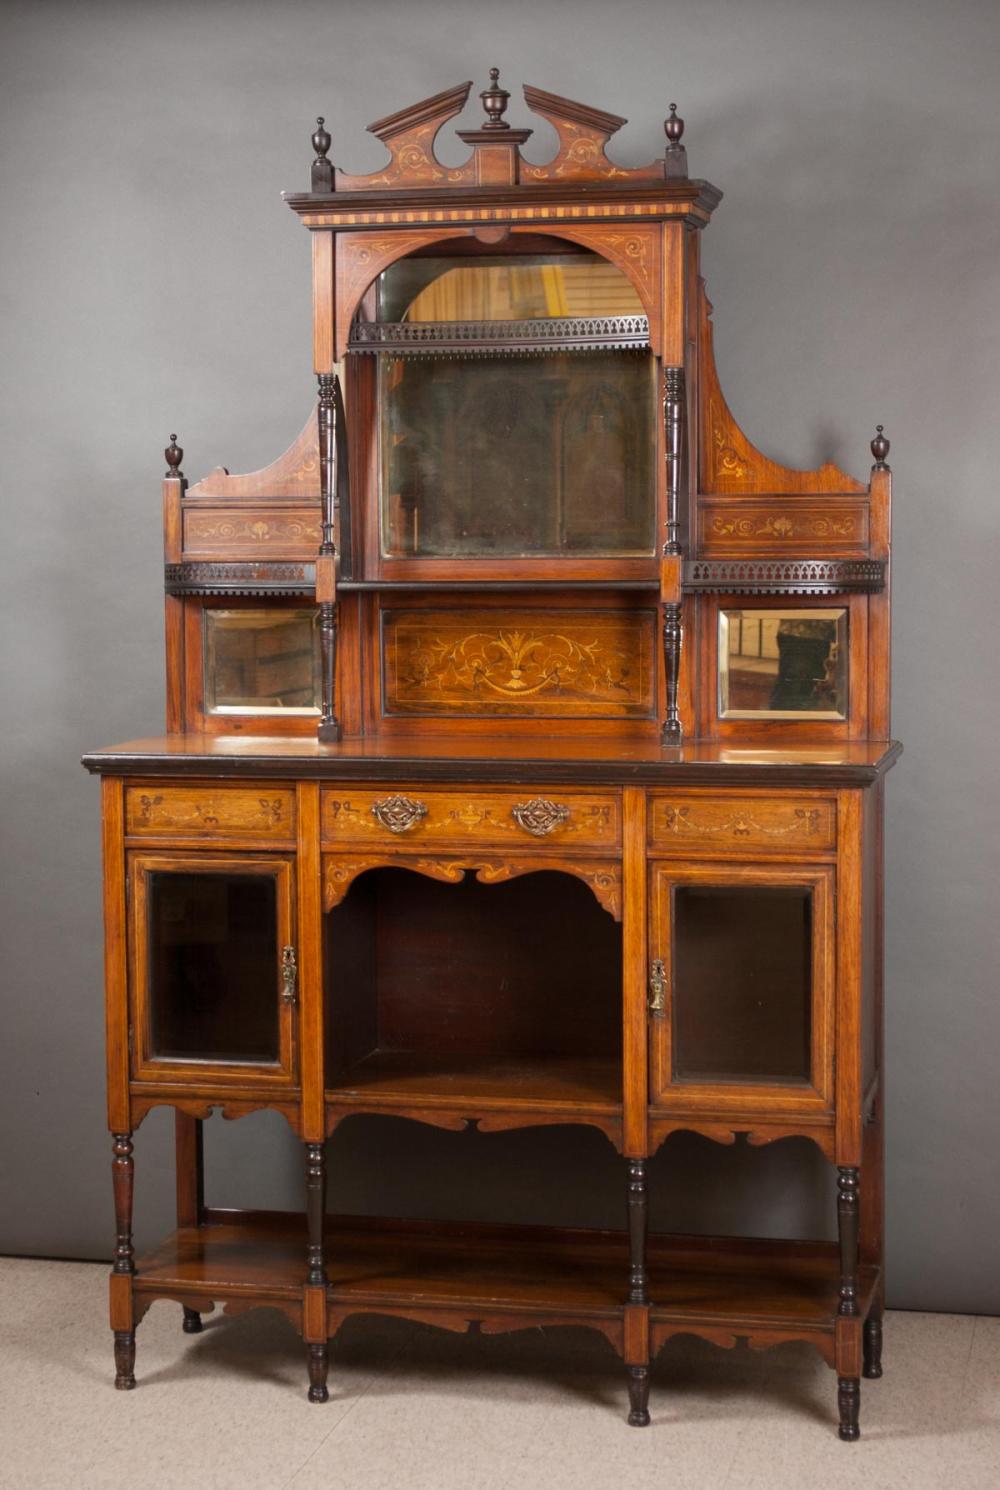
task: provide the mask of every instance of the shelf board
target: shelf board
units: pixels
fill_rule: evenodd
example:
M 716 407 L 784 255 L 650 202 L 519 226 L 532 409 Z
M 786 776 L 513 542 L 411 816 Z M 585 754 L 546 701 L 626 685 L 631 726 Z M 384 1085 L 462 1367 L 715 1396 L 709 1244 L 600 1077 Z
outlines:
M 628 1287 L 628 1247 L 626 1233 L 373 1218 L 329 1217 L 326 1238 L 329 1304 L 345 1312 L 444 1311 L 471 1318 L 505 1314 L 620 1320 Z M 651 1319 L 656 1340 L 685 1329 L 764 1336 L 833 1335 L 837 1312 L 838 1256 L 835 1244 L 820 1242 L 652 1235 L 649 1244 Z M 306 1227 L 301 1214 L 214 1210 L 200 1228 L 181 1228 L 137 1262 L 136 1290 L 148 1296 L 186 1294 L 221 1300 L 254 1296 L 261 1300 L 299 1298 L 306 1281 Z M 867 1313 L 878 1279 L 877 1268 L 861 1267 L 859 1283 L 859 1314 Z
M 336 1086 L 326 1090 L 327 1101 L 340 1106 L 361 1102 L 368 1111 L 374 1103 L 391 1107 L 430 1103 L 458 1107 L 522 1110 L 527 1107 L 569 1107 L 618 1114 L 622 1104 L 622 1070 L 620 1058 L 502 1058 L 495 1056 L 437 1055 L 405 1052 L 375 1051 L 358 1064 Z
M 726 1326 L 785 1331 L 822 1330 L 833 1333 L 838 1307 L 839 1255 L 836 1243 L 794 1240 L 651 1236 L 648 1257 L 652 1323 Z M 878 1277 L 878 1269 L 862 1266 L 859 1277 L 859 1313 L 866 1314 Z

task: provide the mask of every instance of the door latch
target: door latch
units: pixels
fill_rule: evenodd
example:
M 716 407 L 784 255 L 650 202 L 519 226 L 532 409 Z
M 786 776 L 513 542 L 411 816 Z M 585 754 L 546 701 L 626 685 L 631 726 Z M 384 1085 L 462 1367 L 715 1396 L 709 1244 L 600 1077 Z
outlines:
M 666 1007 L 667 985 L 665 968 L 663 960 L 657 959 L 652 962 L 649 981 L 648 1007 L 650 1014 L 656 1017 L 662 1017 Z
M 281 995 L 283 1002 L 293 1006 L 297 1001 L 297 969 L 295 949 L 292 945 L 285 945 L 282 950 L 281 974 L 282 986 Z

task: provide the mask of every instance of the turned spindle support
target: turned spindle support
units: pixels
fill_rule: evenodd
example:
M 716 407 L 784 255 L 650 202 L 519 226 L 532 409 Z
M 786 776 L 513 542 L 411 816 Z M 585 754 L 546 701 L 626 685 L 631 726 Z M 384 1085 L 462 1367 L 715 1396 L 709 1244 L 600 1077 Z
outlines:
M 116 1240 L 112 1274 L 131 1278 L 135 1272 L 132 1227 L 134 1184 L 134 1169 L 132 1136 L 130 1132 L 117 1132 L 112 1135 L 113 1156 L 112 1172 L 116 1230 Z M 126 1330 L 118 1329 L 114 1330 L 115 1387 L 119 1390 L 130 1390 L 135 1387 L 134 1365 L 135 1359 L 135 1330 L 131 1328 Z
M 626 1192 L 629 1244 L 629 1267 L 628 1304 L 646 1308 L 649 1304 L 647 1259 L 648 1209 L 648 1189 L 646 1159 L 630 1157 L 627 1161 L 627 1177 Z M 630 1409 L 627 1421 L 630 1426 L 648 1426 L 649 1366 L 632 1360 L 626 1366 Z
M 326 1170 L 325 1151 L 322 1143 L 307 1143 L 306 1152 L 307 1286 L 325 1290 L 327 1284 L 324 1253 L 324 1231 L 326 1204 Z M 310 1385 L 308 1395 L 309 1402 L 323 1403 L 328 1400 L 327 1378 L 328 1362 L 328 1343 L 312 1341 L 307 1344 L 307 1360 Z
M 341 737 L 341 727 L 336 714 L 336 670 L 338 622 L 336 592 L 337 564 L 337 490 L 336 445 L 337 420 L 340 403 L 337 379 L 333 373 L 320 373 L 319 379 L 318 419 L 322 520 L 321 541 L 316 568 L 316 599 L 318 604 L 321 652 L 321 716 L 317 730 L 319 741 L 338 741 Z
M 661 596 L 663 604 L 663 640 L 666 696 L 662 741 L 664 745 L 677 746 L 681 744 L 683 731 L 678 708 L 678 694 L 682 639 L 681 600 L 680 492 L 683 440 L 684 400 L 684 369 L 677 365 L 664 368 L 663 389 L 663 405 L 666 475 L 666 537 L 663 549 Z
M 840 1259 L 840 1277 L 838 1314 L 843 1317 L 855 1317 L 858 1312 L 859 1210 L 859 1168 L 842 1166 L 838 1168 L 838 1197 L 837 1204 Z
M 645 1158 L 632 1158 L 627 1161 L 627 1208 L 630 1257 L 628 1303 L 643 1305 L 648 1304 L 648 1282 L 646 1252 L 648 1224 L 648 1190 Z

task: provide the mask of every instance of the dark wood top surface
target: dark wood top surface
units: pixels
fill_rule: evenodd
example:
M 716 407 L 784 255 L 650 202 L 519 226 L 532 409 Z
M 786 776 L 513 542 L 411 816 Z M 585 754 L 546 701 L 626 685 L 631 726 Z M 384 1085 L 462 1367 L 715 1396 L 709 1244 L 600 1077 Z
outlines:
M 94 773 L 148 777 L 328 779 L 334 781 L 569 783 L 597 784 L 862 786 L 873 782 L 894 764 L 903 747 L 895 741 L 761 745 L 708 742 L 688 744 L 680 748 L 662 748 L 648 737 L 541 737 L 509 736 L 390 738 L 372 736 L 323 745 L 311 738 L 237 737 L 178 734 L 135 740 L 84 754 L 83 765 Z

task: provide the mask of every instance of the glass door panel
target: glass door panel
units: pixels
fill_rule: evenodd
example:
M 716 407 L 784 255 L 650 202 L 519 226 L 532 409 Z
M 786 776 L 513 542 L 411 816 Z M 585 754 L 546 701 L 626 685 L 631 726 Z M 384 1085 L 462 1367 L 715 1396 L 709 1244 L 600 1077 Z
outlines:
M 664 1006 L 651 1017 L 652 1097 L 654 1105 L 738 1105 L 755 1096 L 769 1096 L 785 1109 L 829 1104 L 832 1085 L 833 970 L 832 869 L 812 867 L 653 866 L 651 956 L 663 964 Z
M 135 1075 L 160 1079 L 255 1078 L 285 1082 L 294 1079 L 293 1013 L 296 990 L 284 971 L 291 963 L 285 948 L 293 952 L 290 860 L 162 855 L 134 855 L 131 864 L 132 910 L 132 1008 Z

